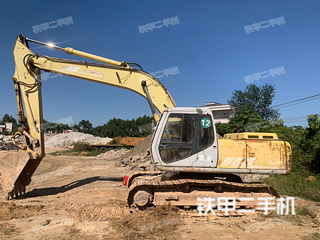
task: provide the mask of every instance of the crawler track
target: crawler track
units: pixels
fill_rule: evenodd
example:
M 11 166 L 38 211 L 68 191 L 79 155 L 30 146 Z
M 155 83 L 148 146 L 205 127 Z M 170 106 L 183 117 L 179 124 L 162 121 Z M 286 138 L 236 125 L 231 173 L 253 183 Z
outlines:
M 279 192 L 274 188 L 265 184 L 247 183 L 240 183 L 221 180 L 186 179 L 170 180 L 161 180 L 161 172 L 142 172 L 133 174 L 128 181 L 129 192 L 127 201 L 129 206 L 135 208 L 143 209 L 152 205 L 156 206 L 170 203 L 170 204 L 182 207 L 188 207 L 197 206 L 197 198 L 210 197 L 214 198 L 219 197 L 249 198 L 253 198 L 254 200 L 245 202 L 237 201 L 237 208 L 242 208 L 251 209 L 257 207 L 257 199 L 261 197 L 275 198 L 279 198 L 280 196 Z

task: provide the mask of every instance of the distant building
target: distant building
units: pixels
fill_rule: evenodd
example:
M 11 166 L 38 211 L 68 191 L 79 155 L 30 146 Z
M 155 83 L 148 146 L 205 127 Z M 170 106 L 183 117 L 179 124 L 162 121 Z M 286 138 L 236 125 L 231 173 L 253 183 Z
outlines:
M 4 125 L 0 125 L 0 132 L 2 132 L 6 131 L 11 133 L 14 127 L 14 123 L 10 122 L 6 122 Z
M 0 132 L 2 132 L 6 129 L 6 125 L 0 125 Z
M 73 132 L 73 130 L 62 130 L 62 133 L 69 133 Z
M 212 111 L 214 118 L 215 123 L 221 122 L 222 123 L 228 123 L 230 119 L 231 118 L 235 116 L 235 107 L 232 106 L 228 104 L 222 104 L 214 102 L 208 102 L 205 107 L 206 107 Z

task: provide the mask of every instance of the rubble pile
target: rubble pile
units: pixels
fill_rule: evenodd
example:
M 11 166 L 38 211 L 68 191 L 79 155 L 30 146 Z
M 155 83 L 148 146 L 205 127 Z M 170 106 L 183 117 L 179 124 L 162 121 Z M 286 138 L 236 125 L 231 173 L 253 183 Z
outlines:
M 0 137 L 0 151 L 11 150 L 16 150 L 20 148 L 15 144 L 21 144 L 21 138 L 18 134 L 14 139 L 11 135 L 7 136 L 1 134 Z
M 121 162 L 123 167 L 129 167 L 130 170 L 134 169 L 140 171 L 148 171 L 152 170 L 153 165 L 151 161 L 150 149 L 152 138 L 152 134 L 151 134 L 142 141 L 135 147 L 121 158 Z
M 105 145 L 114 139 L 110 138 L 106 138 L 96 137 L 90 134 L 86 134 L 78 132 L 72 132 L 70 133 L 64 133 L 58 134 L 49 139 L 45 142 L 45 146 L 48 147 L 69 148 L 67 147 L 72 146 L 77 142 L 82 142 L 90 144 L 103 145 Z
M 126 149 L 122 148 L 124 149 L 116 150 L 110 150 L 95 157 L 102 159 L 114 159 L 119 158 L 128 153 L 129 152 L 131 151 Z

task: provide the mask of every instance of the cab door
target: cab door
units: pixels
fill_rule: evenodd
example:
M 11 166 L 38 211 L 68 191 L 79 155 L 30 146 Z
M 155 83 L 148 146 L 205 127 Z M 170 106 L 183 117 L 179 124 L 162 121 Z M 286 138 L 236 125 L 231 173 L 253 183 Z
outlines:
M 170 113 L 167 119 L 166 124 L 162 132 L 161 138 L 159 146 L 159 153 L 162 161 L 166 164 L 177 166 L 187 166 L 196 160 L 197 146 L 197 141 L 196 137 L 197 127 L 196 129 L 197 121 L 197 114 L 174 113 Z
M 218 149 L 214 123 L 211 115 L 209 114 L 199 114 L 198 118 L 199 118 L 198 124 L 197 129 L 198 127 L 198 154 L 197 152 L 198 157 L 196 161 L 193 163 L 192 167 L 216 167 L 217 165 Z

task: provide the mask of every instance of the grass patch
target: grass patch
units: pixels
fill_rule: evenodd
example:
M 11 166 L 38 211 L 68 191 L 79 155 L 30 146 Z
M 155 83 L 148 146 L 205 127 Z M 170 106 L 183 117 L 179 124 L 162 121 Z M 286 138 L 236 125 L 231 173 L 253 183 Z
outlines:
M 309 235 L 301 238 L 304 240 L 316 240 L 320 239 L 320 234 L 318 233 L 313 233 Z
M 281 195 L 292 196 L 299 197 L 305 199 L 320 202 L 320 180 L 319 176 L 316 177 L 316 181 L 314 182 L 307 181 L 306 178 L 310 175 L 307 173 L 292 172 L 291 174 L 287 175 L 283 175 L 273 176 L 269 178 L 261 180 L 265 183 L 274 187 L 279 191 Z
M 54 156 L 96 156 L 109 151 L 112 150 L 116 149 L 119 150 L 123 148 L 130 149 L 128 146 L 124 145 L 120 147 L 112 148 L 101 147 L 101 148 L 91 146 L 90 144 L 82 142 L 76 142 L 74 145 L 73 149 L 63 150 L 65 151 L 59 151 L 51 153 L 50 154 Z M 82 154 L 83 152 L 87 154 L 83 155 Z
M 50 153 L 51 155 L 56 156 L 80 156 L 80 153 L 82 152 L 78 152 L 72 149 L 68 150 L 61 151 Z M 84 151 L 88 154 L 85 156 L 96 156 L 98 155 L 106 152 L 110 150 L 100 151 L 93 150 L 91 151 Z M 76 153 L 78 154 L 75 154 Z
M 75 152 L 83 152 L 92 151 L 93 149 L 93 148 L 90 144 L 82 142 L 76 142 L 74 145 L 73 149 L 71 149 Z

